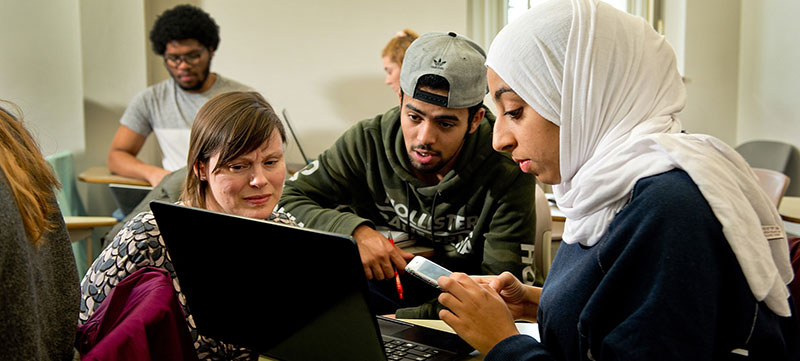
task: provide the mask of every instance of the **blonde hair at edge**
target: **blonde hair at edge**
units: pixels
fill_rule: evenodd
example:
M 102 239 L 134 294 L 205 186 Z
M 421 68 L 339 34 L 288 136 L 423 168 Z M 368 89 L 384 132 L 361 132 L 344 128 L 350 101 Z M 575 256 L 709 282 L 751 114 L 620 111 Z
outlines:
M 181 199 L 189 206 L 206 208 L 205 199 L 208 182 L 201 180 L 194 170 L 199 162 L 207 163 L 213 155 L 220 153 L 219 159 L 213 172 L 241 155 L 251 152 L 269 140 L 273 132 L 278 131 L 284 144 L 287 138 L 281 121 L 270 104 L 258 92 L 230 92 L 218 95 L 208 101 L 200 108 L 192 125 L 187 163 L 190 169 L 188 170 Z
M 54 198 L 54 190 L 61 187 L 51 168 L 42 155 L 38 146 L 31 135 L 17 118 L 21 119 L 21 114 L 16 106 L 8 102 L 0 100 L 0 155 L 0 168 L 5 175 L 18 208 L 28 240 L 37 248 L 43 243 L 45 232 L 55 228 L 56 224 L 48 223 L 51 215 L 60 212 Z M 14 108 L 19 116 L 15 117 L 8 112 L 7 108 Z
M 417 33 L 409 29 L 404 29 L 391 39 L 383 49 L 381 53 L 382 58 L 388 56 L 391 61 L 399 65 L 402 65 L 405 53 L 410 44 L 420 36 Z

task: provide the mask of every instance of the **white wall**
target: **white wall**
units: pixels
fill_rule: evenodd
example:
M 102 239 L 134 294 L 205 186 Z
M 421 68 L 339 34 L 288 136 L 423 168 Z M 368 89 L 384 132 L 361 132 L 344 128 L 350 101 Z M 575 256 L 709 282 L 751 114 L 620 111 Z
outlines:
M 681 75 L 685 74 L 685 66 L 684 61 L 686 33 L 686 0 L 671 0 L 662 2 L 663 7 L 662 11 L 664 22 L 664 36 L 673 48 L 677 56 L 677 67 Z
M 740 52 L 738 122 L 737 142 L 740 143 L 751 140 L 762 139 L 782 141 L 800 147 L 800 47 L 797 40 L 800 35 L 800 22 L 797 17 L 800 13 L 800 2 L 793 0 L 742 0 L 741 45 Z M 787 194 L 800 196 L 800 155 L 796 150 L 789 172 L 792 179 Z
M 113 136 L 118 128 L 120 119 L 130 100 L 147 86 L 146 53 L 150 50 L 146 38 L 144 6 L 141 0 L 132 1 L 80 0 L 81 49 L 83 60 L 83 105 L 85 117 L 86 152 L 83 158 L 76 160 L 76 168 L 79 172 L 93 166 L 105 165 L 106 158 Z M 89 184 L 81 183 L 81 193 L 89 214 L 98 215 L 109 215 L 116 207 L 107 186 L 99 184 Z M 150 163 L 157 163 L 161 161 L 155 139 L 150 136 L 138 157 Z
M 800 33 L 800 22 L 797 17 L 800 13 L 800 2 L 792 0 L 743 0 L 742 5 L 741 49 L 740 53 L 739 124 L 737 139 L 740 142 L 756 139 L 772 139 L 800 145 L 800 47 L 797 40 Z
M 38 140 L 45 155 L 67 150 L 73 151 L 78 155 L 84 153 L 84 126 L 82 100 L 82 80 L 79 14 L 77 1 L 22 0 L 0 0 L 0 35 L 2 42 L 0 53 L 0 98 L 16 103 L 23 111 L 27 126 Z
M 686 130 L 691 133 L 704 133 L 714 135 L 732 146 L 736 145 L 737 99 L 738 95 L 740 0 L 705 0 L 703 1 L 686 1 L 686 26 L 684 44 L 684 74 L 688 96 L 687 106 L 679 116 Z
M 386 85 L 378 54 L 390 37 L 406 26 L 421 33 L 434 30 L 467 32 L 467 2 L 411 0 L 402 2 L 359 0 L 319 2 L 310 7 L 293 2 L 246 0 L 217 1 L 192 0 L 215 17 L 221 28 L 221 43 L 211 69 L 255 87 L 278 108 L 289 108 L 306 151 L 312 156 L 327 148 L 345 129 L 357 121 L 379 113 L 398 103 Z M 103 0 L 0 0 L 0 32 L 3 38 L 3 49 L 0 53 L 0 97 L 20 104 L 46 155 L 66 149 L 76 152 L 77 169 L 104 164 L 109 144 L 124 108 L 136 93 L 167 76 L 160 58 L 153 56 L 147 35 L 156 16 L 179 1 L 135 0 L 110 2 Z M 710 0 L 702 1 L 670 0 L 665 7 L 667 38 L 682 56 L 679 61 L 688 80 L 689 103 L 681 116 L 687 131 L 712 134 L 733 145 L 752 139 L 773 139 L 800 145 L 800 107 L 795 99 L 800 92 L 800 47 L 793 46 L 800 31 L 800 3 L 793 0 Z M 159 160 L 152 138 L 143 157 L 155 163 Z M 796 166 L 798 174 L 788 193 L 800 194 L 800 165 Z M 88 187 L 90 214 L 97 190 Z M 290 144 L 289 160 L 299 161 L 299 156 Z
M 222 1 L 188 1 L 208 11 L 220 27 L 221 42 L 212 64 L 211 70 L 249 85 L 262 92 L 278 111 L 285 107 L 290 110 L 296 130 L 307 154 L 312 157 L 327 148 L 350 126 L 359 120 L 381 113 L 397 103 L 397 99 L 383 82 L 384 77 L 379 54 L 386 42 L 399 30 L 408 27 L 421 33 L 434 30 L 466 32 L 466 3 L 428 3 L 422 0 L 397 3 L 356 0 L 318 3 L 311 7 L 293 2 L 241 0 Z M 77 158 L 76 170 L 82 170 L 92 166 L 103 165 L 120 117 L 131 99 L 143 89 L 169 77 L 161 59 L 152 52 L 148 36 L 155 19 L 164 11 L 186 1 L 168 0 L 133 0 L 127 1 L 81 0 L 79 4 L 83 60 L 83 105 L 86 114 L 85 139 L 86 156 Z M 81 192 L 90 214 L 109 214 L 115 206 L 105 186 L 81 184 Z M 138 158 L 158 165 L 161 156 L 154 138 L 150 136 Z M 294 144 L 290 142 L 287 157 L 290 162 L 300 162 L 301 158 Z
M 404 28 L 410 28 L 420 33 L 431 31 L 451 31 L 466 33 L 466 1 L 429 1 L 425 0 L 387 1 L 359 0 L 314 2 L 312 7 L 307 2 L 287 1 L 234 0 L 229 1 L 202 1 L 201 5 L 217 22 L 221 29 L 221 42 L 212 64 L 212 70 L 249 85 L 260 91 L 277 110 L 288 107 L 301 143 L 308 156 L 313 157 L 330 146 L 345 130 L 358 121 L 379 114 L 398 104 L 397 98 L 384 83 L 384 74 L 379 53 L 391 37 Z M 290 144 L 288 161 L 301 160 L 294 152 L 294 145 Z

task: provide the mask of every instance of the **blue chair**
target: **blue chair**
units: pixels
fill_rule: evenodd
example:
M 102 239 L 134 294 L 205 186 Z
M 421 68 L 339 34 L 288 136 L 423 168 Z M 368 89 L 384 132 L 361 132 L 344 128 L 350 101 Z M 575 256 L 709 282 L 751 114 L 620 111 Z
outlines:
M 62 186 L 55 194 L 70 235 L 79 275 L 82 278 L 91 263 L 99 252 L 100 248 L 99 237 L 93 237 L 93 228 L 113 225 L 118 221 L 111 217 L 87 217 L 85 209 L 78 192 L 72 151 L 65 151 L 45 157 L 52 167 L 57 178 Z

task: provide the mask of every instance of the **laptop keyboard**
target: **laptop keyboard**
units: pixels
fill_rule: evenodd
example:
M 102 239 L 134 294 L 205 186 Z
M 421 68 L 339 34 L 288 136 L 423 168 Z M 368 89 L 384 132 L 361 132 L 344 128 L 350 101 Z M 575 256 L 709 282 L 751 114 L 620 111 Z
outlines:
M 409 360 L 420 361 L 429 360 L 440 354 L 440 351 L 434 348 L 427 346 L 407 341 L 389 338 L 384 336 L 383 341 L 385 352 L 388 360 L 392 360 L 411 361 Z

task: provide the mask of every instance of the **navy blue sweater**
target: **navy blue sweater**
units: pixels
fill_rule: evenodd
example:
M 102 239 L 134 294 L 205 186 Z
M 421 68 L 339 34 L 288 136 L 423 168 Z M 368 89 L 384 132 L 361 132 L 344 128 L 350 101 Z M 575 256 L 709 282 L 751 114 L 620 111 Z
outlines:
M 494 347 L 485 360 L 800 360 L 800 336 L 794 319 L 778 317 L 761 302 L 756 301 L 710 207 L 688 175 L 678 169 L 637 181 L 630 203 L 617 215 L 597 244 L 592 247 L 562 243 L 545 283 L 538 312 L 541 343 L 528 336 L 520 335 L 507 338 Z

